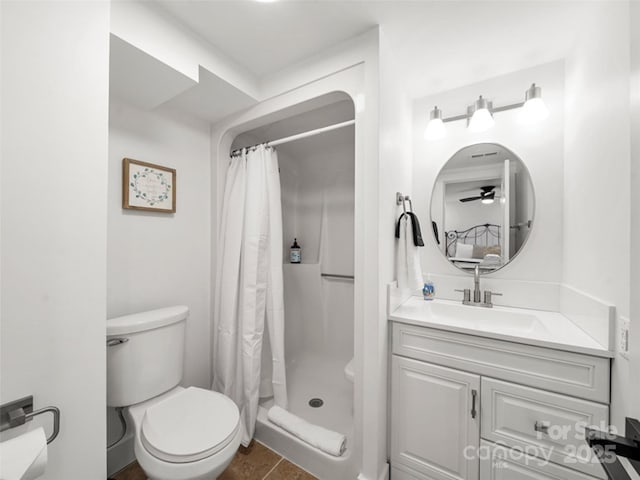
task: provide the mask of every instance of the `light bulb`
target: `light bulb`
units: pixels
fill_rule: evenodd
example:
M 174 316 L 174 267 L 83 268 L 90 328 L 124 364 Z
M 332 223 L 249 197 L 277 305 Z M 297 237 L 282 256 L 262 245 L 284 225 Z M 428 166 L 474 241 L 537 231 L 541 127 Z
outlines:
M 430 119 L 425 130 L 424 136 L 426 140 L 431 141 L 437 140 L 443 138 L 446 134 L 446 130 L 442 118 L 442 112 L 436 105 L 430 113 Z
M 535 123 L 545 119 L 548 116 L 549 112 L 542 98 L 533 98 L 526 101 L 523 107 L 521 114 L 522 120 L 526 123 Z
M 486 204 L 492 204 L 494 202 L 494 198 L 493 197 L 491 198 L 485 198 L 481 199 L 481 203 Z
M 525 93 L 525 101 L 520 117 L 522 122 L 530 124 L 538 122 L 546 118 L 549 113 L 547 108 L 542 99 L 541 88 L 534 83 L 533 83 L 529 89 Z
M 469 122 L 468 130 L 475 133 L 485 131 L 494 126 L 495 122 L 491 113 L 489 110 L 489 102 L 485 99 L 481 95 L 472 108 L 474 112 Z
M 446 130 L 442 119 L 437 118 L 429 121 L 425 130 L 424 136 L 426 140 L 430 141 L 434 141 L 443 138 L 446 134 Z
M 471 119 L 468 127 L 469 131 L 476 133 L 485 131 L 489 129 L 494 126 L 495 122 L 492 115 L 487 108 L 483 108 L 475 111 Z

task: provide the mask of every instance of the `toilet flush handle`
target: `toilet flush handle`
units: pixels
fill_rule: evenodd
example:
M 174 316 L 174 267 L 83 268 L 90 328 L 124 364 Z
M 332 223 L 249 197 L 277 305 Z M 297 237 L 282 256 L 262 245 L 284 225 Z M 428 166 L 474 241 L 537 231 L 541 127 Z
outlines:
M 121 338 L 116 338 L 108 339 L 106 344 L 108 348 L 109 347 L 116 346 L 125 343 L 129 341 L 129 338 L 123 337 Z

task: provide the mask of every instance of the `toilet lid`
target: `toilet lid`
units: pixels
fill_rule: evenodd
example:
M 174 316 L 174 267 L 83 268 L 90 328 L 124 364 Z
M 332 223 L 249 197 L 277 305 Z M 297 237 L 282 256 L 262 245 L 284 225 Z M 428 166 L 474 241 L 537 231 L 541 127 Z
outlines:
M 153 455 L 162 460 L 175 463 L 193 462 L 215 454 L 231 442 L 239 428 L 239 412 L 234 402 L 227 397 L 219 393 L 195 387 L 190 387 L 148 408 L 145 412 L 141 428 L 141 440 L 146 449 Z

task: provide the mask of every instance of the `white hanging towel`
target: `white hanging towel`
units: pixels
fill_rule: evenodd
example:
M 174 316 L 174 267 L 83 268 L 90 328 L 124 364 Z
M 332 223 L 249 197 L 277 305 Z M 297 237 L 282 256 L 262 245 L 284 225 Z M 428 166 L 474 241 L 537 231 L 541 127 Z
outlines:
M 307 443 L 329 454 L 337 457 L 342 455 L 346 449 L 346 439 L 345 435 L 329 430 L 317 425 L 312 424 L 297 416 L 277 406 L 273 406 L 268 412 L 268 419 L 273 423 Z
M 424 283 L 421 271 L 420 260 L 418 248 L 414 243 L 412 226 L 409 215 L 404 215 L 399 221 L 399 238 L 397 241 L 397 259 L 396 263 L 398 288 L 414 290 L 421 289 Z

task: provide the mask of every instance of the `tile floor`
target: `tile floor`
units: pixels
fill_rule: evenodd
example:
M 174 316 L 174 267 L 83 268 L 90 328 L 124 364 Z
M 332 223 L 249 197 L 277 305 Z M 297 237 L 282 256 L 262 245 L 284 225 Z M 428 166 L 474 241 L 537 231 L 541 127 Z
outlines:
M 217 480 L 318 480 L 314 476 L 296 466 L 260 443 L 253 441 L 249 447 L 241 447 L 228 467 Z M 146 480 L 146 476 L 137 463 L 133 463 L 113 476 L 113 480 Z

